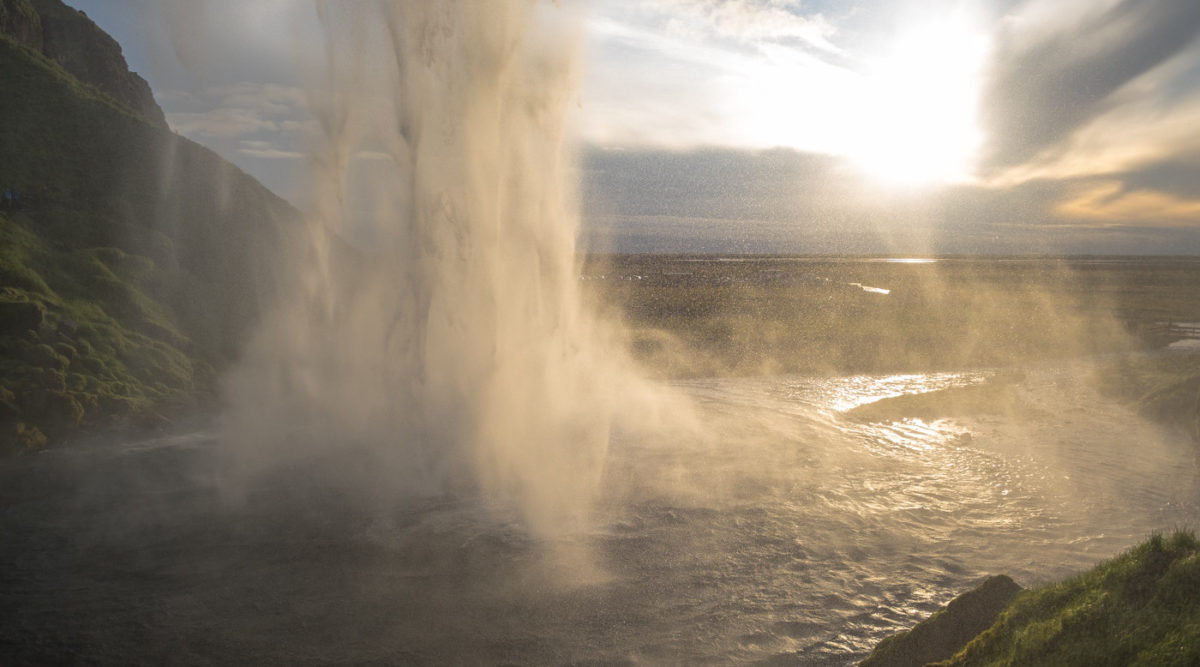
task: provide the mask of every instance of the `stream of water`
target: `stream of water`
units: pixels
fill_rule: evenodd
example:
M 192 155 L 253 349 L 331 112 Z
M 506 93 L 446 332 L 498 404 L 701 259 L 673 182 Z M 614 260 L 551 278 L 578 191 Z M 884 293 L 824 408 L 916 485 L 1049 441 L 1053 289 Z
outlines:
M 679 384 L 724 435 L 714 438 L 664 440 L 617 433 L 609 453 L 593 523 L 548 540 L 532 537 L 520 518 L 485 509 L 474 497 L 435 496 L 412 502 L 370 501 L 320 481 L 318 460 L 278 470 L 231 499 L 224 486 L 217 436 L 202 432 L 131 443 L 66 448 L 0 463 L 0 649 L 10 664 L 75 662 L 119 664 L 729 664 L 848 664 L 862 658 L 878 640 L 921 619 L 987 574 L 1004 572 L 1028 586 L 1083 570 L 1158 531 L 1196 525 L 1200 505 L 1193 445 L 1097 395 L 1088 385 L 1086 365 L 1031 369 L 1017 391 L 1033 409 L 1024 419 L 982 417 L 923 422 L 862 423 L 845 418 L 845 409 L 880 397 L 980 382 L 988 373 L 694 380 Z

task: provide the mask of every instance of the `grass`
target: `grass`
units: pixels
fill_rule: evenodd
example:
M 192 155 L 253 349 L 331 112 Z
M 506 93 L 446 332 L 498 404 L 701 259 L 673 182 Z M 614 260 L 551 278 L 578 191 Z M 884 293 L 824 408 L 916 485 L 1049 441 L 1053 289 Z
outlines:
M 0 309 L 0 393 L 7 420 L 3 439 L 9 450 L 28 451 L 79 428 L 99 429 L 127 424 L 129 419 L 156 420 L 169 404 L 182 402 L 195 391 L 199 362 L 184 352 L 190 341 L 179 332 L 161 306 L 137 286 L 152 270 L 114 247 L 74 250 L 56 249 L 28 229 L 28 218 L 0 214 L 0 264 L 3 268 Z
M 79 432 L 163 423 L 172 413 L 212 395 L 214 370 L 232 358 L 243 335 L 258 314 L 258 300 L 276 272 L 270 249 L 279 247 L 297 213 L 283 201 L 208 150 L 153 125 L 92 87 L 81 83 L 54 62 L 0 34 L 0 154 L 0 186 L 21 192 L 20 206 L 0 210 L 0 453 L 31 451 Z
M 1090 571 L 1067 580 L 1020 593 L 991 627 L 976 637 L 963 650 L 941 665 L 955 666 L 1028 665 L 1094 666 L 1113 665 L 1149 665 L 1159 666 L 1200 664 L 1200 544 L 1193 533 L 1180 531 L 1170 536 L 1156 535 L 1144 543 Z

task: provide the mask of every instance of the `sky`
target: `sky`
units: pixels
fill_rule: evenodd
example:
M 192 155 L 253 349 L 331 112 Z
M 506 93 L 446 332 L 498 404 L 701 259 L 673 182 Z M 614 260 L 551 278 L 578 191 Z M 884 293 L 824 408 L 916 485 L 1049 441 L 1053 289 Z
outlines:
M 1191 0 L 637 0 L 561 1 L 583 9 L 583 62 L 576 123 L 581 161 L 581 206 L 585 246 L 622 251 L 915 254 L 1200 254 L 1200 2 Z M 307 134 L 311 129 L 304 60 L 323 48 L 312 2 L 297 0 L 158 2 L 151 0 L 68 0 L 121 42 L 131 67 L 150 82 L 173 130 L 208 146 L 304 209 Z

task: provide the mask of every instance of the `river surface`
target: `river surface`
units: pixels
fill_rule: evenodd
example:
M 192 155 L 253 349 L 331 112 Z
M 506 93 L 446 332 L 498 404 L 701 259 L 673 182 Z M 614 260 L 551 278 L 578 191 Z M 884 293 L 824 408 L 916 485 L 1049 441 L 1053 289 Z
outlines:
M 200 432 L 137 442 L 61 449 L 0 464 L 0 655 L 4 664 L 713 664 L 744 663 L 842 665 L 858 661 L 883 637 L 916 622 L 990 573 L 1007 573 L 1026 586 L 1084 570 L 1160 530 L 1197 526 L 1200 481 L 1191 443 L 1146 422 L 1090 389 L 1087 365 L 1029 368 L 1017 391 L 1031 409 L 1014 415 L 860 424 L 843 412 L 882 397 L 980 383 L 988 372 L 822 378 L 801 377 L 701 380 L 678 383 L 726 435 L 668 441 L 617 435 L 594 523 L 547 545 L 470 498 L 441 497 L 393 506 L 366 506 L 306 480 L 303 470 L 280 474 L 232 502 L 223 490 L 214 434 Z

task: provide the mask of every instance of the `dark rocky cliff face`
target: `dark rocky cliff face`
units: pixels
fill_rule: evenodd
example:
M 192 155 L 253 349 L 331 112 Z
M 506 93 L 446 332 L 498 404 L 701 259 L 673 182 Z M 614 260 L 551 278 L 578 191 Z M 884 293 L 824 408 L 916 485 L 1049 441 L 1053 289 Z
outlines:
M 43 47 L 42 29 L 40 18 L 28 0 L 0 0 L 0 33 L 11 36 L 24 46 L 41 52 Z
M 81 14 L 55 0 L 0 0 L 7 34 L 0 36 L 0 198 L 0 454 L 30 451 L 84 432 L 165 427 L 172 418 L 213 400 L 216 375 L 229 362 L 275 292 L 283 258 L 296 256 L 291 248 L 302 238 L 300 216 L 290 205 L 213 152 L 169 131 L 143 80 L 128 72 L 117 44 Z M 37 27 L 41 25 L 42 49 L 36 49 Z
M 57 63 L 77 79 L 98 89 L 156 126 L 166 127 L 165 115 L 155 101 L 149 86 L 141 76 L 129 70 L 120 46 L 113 38 L 104 32 L 82 12 L 69 7 L 58 0 L 0 0 L 0 31 Z

